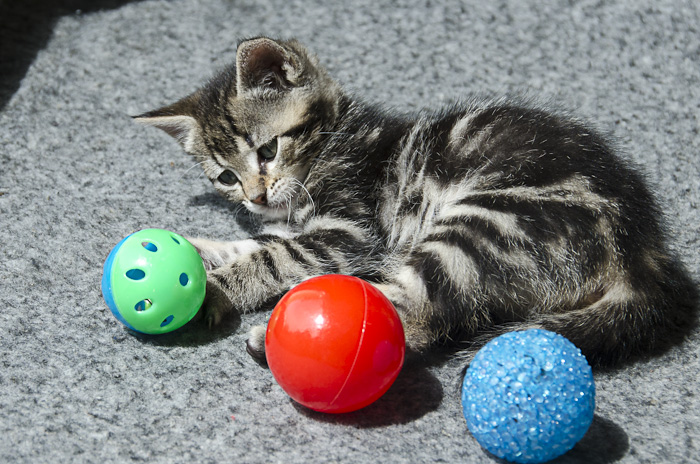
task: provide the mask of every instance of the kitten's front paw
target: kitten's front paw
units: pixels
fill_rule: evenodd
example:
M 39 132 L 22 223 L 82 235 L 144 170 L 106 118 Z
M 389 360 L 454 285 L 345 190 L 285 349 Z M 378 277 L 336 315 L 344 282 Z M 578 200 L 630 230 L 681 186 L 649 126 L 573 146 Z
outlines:
M 246 343 L 246 350 L 251 357 L 259 364 L 264 367 L 267 367 L 267 364 L 265 350 L 265 344 L 266 326 L 262 325 L 258 325 L 251 328 L 248 339 Z
M 207 274 L 207 278 L 205 299 L 203 303 L 205 321 L 208 327 L 211 328 L 219 324 L 225 316 L 233 311 L 233 305 L 217 281 L 211 278 L 211 274 Z
M 212 270 L 233 262 L 241 256 L 253 252 L 261 247 L 255 240 L 251 239 L 229 242 L 221 242 L 200 238 L 188 238 L 187 239 L 195 248 L 201 257 L 206 270 Z
M 186 239 L 192 244 L 202 259 L 204 266 L 207 271 L 215 269 L 224 264 L 222 259 L 215 246 L 214 247 L 215 242 L 206 239 L 187 237 Z

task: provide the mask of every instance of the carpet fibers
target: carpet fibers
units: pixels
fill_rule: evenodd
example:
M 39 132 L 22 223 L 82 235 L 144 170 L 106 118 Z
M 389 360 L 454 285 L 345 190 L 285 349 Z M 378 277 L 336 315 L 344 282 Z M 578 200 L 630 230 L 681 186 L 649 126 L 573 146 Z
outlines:
M 700 3 L 694 0 L 401 0 L 381 2 L 370 0 L 240 0 L 0 1 L 0 434 L 0 462 L 285 462 L 444 462 L 497 463 L 470 435 L 461 412 L 459 387 L 462 363 L 452 359 L 405 368 L 388 394 L 366 409 L 346 415 L 322 415 L 295 405 L 245 350 L 246 332 L 269 317 L 269 311 L 235 318 L 213 332 L 196 324 L 185 331 L 159 337 L 135 336 L 110 314 L 99 293 L 102 265 L 111 248 L 127 234 L 148 227 L 166 228 L 187 236 L 234 239 L 250 235 L 251 221 L 217 196 L 194 164 L 165 133 L 134 124 L 128 116 L 148 111 L 186 95 L 234 58 L 237 41 L 250 36 L 296 37 L 317 53 L 338 81 L 365 98 L 403 110 L 438 107 L 470 94 L 521 94 L 570 109 L 616 137 L 626 154 L 645 170 L 665 210 L 674 248 L 696 283 L 700 278 Z M 596 371 L 597 405 L 593 425 L 581 442 L 558 462 L 683 463 L 700 459 L 700 332 L 694 327 L 687 338 L 664 351 L 611 370 Z

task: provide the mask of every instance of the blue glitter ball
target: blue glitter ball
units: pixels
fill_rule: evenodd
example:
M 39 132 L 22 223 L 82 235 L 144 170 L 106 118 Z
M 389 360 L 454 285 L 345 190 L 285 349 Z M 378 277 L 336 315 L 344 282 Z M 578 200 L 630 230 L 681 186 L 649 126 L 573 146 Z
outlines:
M 480 445 L 496 456 L 516 463 L 541 463 L 555 458 L 567 452 L 583 437 L 592 422 L 595 408 L 595 386 L 590 366 L 578 348 L 562 336 L 549 331 L 535 329 L 525 331 L 508 333 L 491 340 L 477 353 L 465 375 L 462 392 L 463 411 L 469 429 Z

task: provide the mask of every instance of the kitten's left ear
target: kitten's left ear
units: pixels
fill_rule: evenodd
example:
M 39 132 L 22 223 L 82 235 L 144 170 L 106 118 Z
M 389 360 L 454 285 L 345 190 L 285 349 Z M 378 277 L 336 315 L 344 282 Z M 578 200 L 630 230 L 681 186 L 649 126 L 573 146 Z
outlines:
M 200 132 L 200 127 L 197 121 L 193 116 L 193 95 L 170 105 L 132 118 L 140 123 L 156 127 L 164 131 L 178 141 L 187 152 L 191 151 Z
M 296 85 L 301 72 L 299 60 L 293 53 L 279 43 L 269 38 L 258 38 L 245 41 L 238 46 L 236 59 L 237 79 L 237 90 L 240 95 L 253 88 L 259 87 L 282 90 Z

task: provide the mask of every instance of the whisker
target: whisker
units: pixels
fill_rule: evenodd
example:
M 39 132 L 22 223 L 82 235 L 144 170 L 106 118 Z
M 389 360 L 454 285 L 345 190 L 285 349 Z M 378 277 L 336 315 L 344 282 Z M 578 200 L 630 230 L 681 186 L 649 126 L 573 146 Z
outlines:
M 297 179 L 293 179 L 295 183 L 299 185 L 301 187 L 308 197 L 313 209 L 313 216 L 315 216 L 316 212 L 315 202 L 314 201 L 310 193 L 303 183 Z
M 285 194 L 285 201 L 287 204 L 288 215 L 287 216 L 287 230 L 289 230 L 291 220 L 292 210 L 292 201 L 294 196 L 292 192 L 288 192 L 286 193 Z
M 235 204 L 235 208 L 233 210 L 233 216 L 234 222 L 238 223 L 239 221 L 239 216 L 241 213 L 245 208 L 242 204 Z
M 184 178 L 190 171 L 196 167 L 203 165 L 204 161 L 196 163 L 185 171 L 180 178 L 180 180 L 184 179 Z M 203 172 L 203 171 L 201 172 L 199 178 Z

